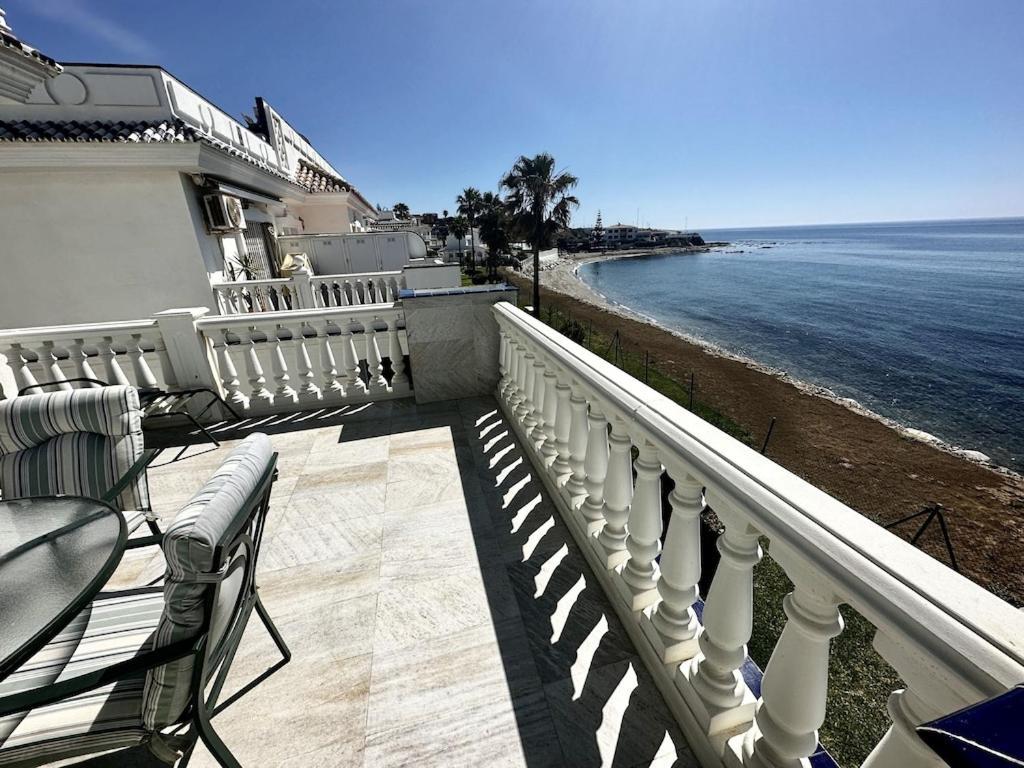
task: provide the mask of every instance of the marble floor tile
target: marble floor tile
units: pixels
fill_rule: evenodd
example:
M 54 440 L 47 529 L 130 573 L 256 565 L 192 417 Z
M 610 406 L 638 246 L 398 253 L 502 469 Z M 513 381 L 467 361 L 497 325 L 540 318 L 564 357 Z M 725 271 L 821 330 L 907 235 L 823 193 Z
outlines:
M 270 537 L 264 544 L 262 558 L 266 571 L 343 558 L 355 558 L 370 555 L 379 561 L 383 515 L 378 514 L 364 517 L 353 518 L 337 523 L 332 522 L 300 529 L 285 529 Z
M 515 704 L 510 694 L 505 665 L 493 628 L 488 624 L 398 652 L 375 654 L 367 722 L 366 765 L 383 766 L 559 765 L 561 757 L 553 741 L 545 700 L 537 695 L 536 682 L 532 691 L 520 690 Z M 545 745 L 546 759 L 526 761 L 524 743 L 531 746 L 539 742 Z M 536 732 L 523 734 L 521 720 Z

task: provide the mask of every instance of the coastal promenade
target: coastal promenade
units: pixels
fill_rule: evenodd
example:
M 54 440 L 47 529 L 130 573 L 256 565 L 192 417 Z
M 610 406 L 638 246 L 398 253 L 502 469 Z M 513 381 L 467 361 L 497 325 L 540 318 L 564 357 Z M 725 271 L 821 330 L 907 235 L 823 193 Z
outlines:
M 1024 548 L 1024 479 L 1017 475 L 975 462 L 900 433 L 883 422 L 739 360 L 722 356 L 645 321 L 606 301 L 573 274 L 580 261 L 568 259 L 541 273 L 542 307 L 555 306 L 607 338 L 618 331 L 623 347 L 642 354 L 646 349 L 661 371 L 684 383 L 693 373 L 699 398 L 743 427 L 759 446 L 773 417 L 776 421 L 767 453 L 773 460 L 882 525 L 889 523 L 936 502 L 944 507 L 960 569 L 965 575 L 1014 605 L 1024 607 L 1024 574 L 1019 567 L 1019 554 Z M 945 563 L 949 560 L 937 527 L 924 533 L 917 546 Z M 528 296 L 529 281 L 513 272 L 505 276 Z M 908 540 L 917 527 L 911 523 L 894 531 Z

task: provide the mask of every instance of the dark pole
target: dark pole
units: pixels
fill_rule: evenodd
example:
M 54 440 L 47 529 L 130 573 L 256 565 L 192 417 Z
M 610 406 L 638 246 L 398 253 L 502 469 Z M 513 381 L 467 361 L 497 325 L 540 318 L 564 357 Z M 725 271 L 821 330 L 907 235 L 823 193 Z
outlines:
M 691 372 L 690 380 L 689 393 L 689 410 L 693 411 L 694 394 L 695 374 Z
M 765 454 L 766 450 L 776 422 L 776 418 L 773 416 L 771 419 L 769 427 L 762 446 L 761 451 L 762 455 Z
M 541 318 L 540 309 L 540 287 L 539 283 L 540 279 L 539 247 L 542 228 L 542 210 L 535 212 L 535 227 L 533 247 L 533 262 L 534 270 L 533 297 L 534 315 L 538 320 Z

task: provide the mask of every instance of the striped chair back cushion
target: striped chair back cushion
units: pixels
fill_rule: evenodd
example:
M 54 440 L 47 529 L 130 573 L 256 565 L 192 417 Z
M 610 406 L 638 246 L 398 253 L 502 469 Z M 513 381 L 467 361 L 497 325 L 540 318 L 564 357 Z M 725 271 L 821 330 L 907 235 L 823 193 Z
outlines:
M 134 465 L 143 452 L 142 417 L 137 390 L 129 386 L 107 387 L 22 396 L 0 402 L 0 490 L 6 498 L 62 494 L 101 497 Z M 141 473 L 113 502 L 121 510 L 149 509 L 149 497 L 145 474 Z
M 178 641 L 198 636 L 206 621 L 207 598 L 217 585 L 210 575 L 220 566 L 215 561 L 217 545 L 241 515 L 249 515 L 254 510 L 246 507 L 246 501 L 259 486 L 260 480 L 272 462 L 273 452 L 269 437 L 257 432 L 249 436 L 232 451 L 204 486 L 177 515 L 164 534 L 163 551 L 166 562 L 164 594 L 165 608 L 154 639 L 154 648 L 160 648 Z M 148 673 L 144 694 L 143 721 L 148 729 L 158 729 L 174 723 L 188 704 L 192 689 L 193 659 L 189 657 L 165 665 Z M 217 604 L 230 611 L 235 601 L 220 599 Z M 220 626 L 219 616 L 211 616 L 208 625 Z M 211 638 L 206 650 L 213 651 L 218 638 Z M 240 581 L 234 578 L 231 583 L 237 588 Z

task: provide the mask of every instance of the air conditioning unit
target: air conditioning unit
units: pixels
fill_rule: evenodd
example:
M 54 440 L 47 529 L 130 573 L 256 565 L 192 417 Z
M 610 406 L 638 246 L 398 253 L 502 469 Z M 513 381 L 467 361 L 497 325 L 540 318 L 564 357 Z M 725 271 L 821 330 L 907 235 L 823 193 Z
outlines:
M 239 231 L 245 229 L 245 221 L 242 203 L 238 198 L 232 196 L 220 194 L 208 194 L 203 197 L 204 207 L 208 227 L 211 232 L 222 232 Z

